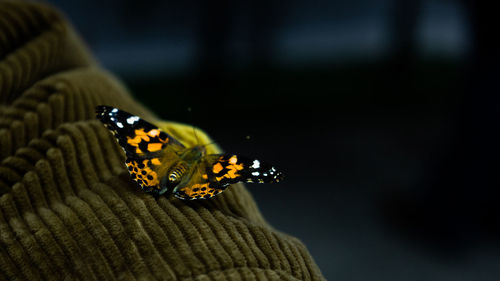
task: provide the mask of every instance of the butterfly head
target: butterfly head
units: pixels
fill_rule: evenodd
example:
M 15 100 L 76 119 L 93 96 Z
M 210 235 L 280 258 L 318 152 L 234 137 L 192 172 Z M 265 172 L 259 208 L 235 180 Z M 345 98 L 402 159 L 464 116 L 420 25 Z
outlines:
M 181 153 L 180 157 L 183 161 L 192 162 L 196 162 L 200 160 L 206 153 L 206 148 L 203 146 L 202 146 L 196 145 L 198 146 L 194 146 L 191 148 L 187 149 Z

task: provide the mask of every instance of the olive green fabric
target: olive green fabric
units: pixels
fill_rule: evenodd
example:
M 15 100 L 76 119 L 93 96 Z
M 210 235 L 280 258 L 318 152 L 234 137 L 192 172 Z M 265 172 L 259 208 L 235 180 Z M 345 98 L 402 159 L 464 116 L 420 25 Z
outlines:
M 37 3 L 14 1 L 0 1 L 0 270 L 0 280 L 323 280 L 321 273 L 303 244 L 296 239 L 273 229 L 264 220 L 251 196 L 243 185 L 234 185 L 227 191 L 212 200 L 190 202 L 164 197 L 156 199 L 140 191 L 130 179 L 123 163 L 124 155 L 110 134 L 94 117 L 94 106 L 101 104 L 113 105 L 157 122 L 164 129 L 187 144 L 194 143 L 191 127 L 160 121 L 133 98 L 116 78 L 101 69 L 63 17 L 51 7 Z

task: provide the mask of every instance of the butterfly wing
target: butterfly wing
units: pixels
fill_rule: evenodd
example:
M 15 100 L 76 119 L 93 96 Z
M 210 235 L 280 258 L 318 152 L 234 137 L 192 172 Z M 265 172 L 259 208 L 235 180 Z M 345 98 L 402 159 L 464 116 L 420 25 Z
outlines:
M 181 143 L 171 136 L 154 125 L 144 120 L 139 117 L 119 109 L 107 106 L 97 106 L 96 109 L 97 118 L 111 131 L 128 157 L 139 158 L 147 158 L 152 153 L 160 151 L 168 145 L 175 149 L 180 150 L 186 148 Z
M 163 191 L 160 182 L 166 170 L 160 168 L 168 165 L 167 161 L 177 161 L 179 152 L 185 149 L 184 145 L 168 134 L 152 124 L 134 115 L 116 108 L 105 106 L 98 106 L 96 109 L 97 118 L 109 129 L 125 152 L 127 157 L 126 162 L 127 167 L 131 176 L 141 187 L 144 191 L 160 195 Z
M 185 186 L 177 188 L 173 191 L 175 196 L 182 199 L 205 199 L 210 198 L 222 192 L 231 184 L 239 182 L 256 183 L 271 183 L 278 182 L 283 179 L 283 174 L 272 166 L 258 160 L 231 154 L 212 154 L 204 157 L 194 172 L 189 182 Z

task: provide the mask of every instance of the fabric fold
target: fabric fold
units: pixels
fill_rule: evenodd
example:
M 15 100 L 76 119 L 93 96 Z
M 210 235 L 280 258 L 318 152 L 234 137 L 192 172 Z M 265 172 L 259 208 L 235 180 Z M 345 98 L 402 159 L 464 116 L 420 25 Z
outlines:
M 94 107 L 101 104 L 113 105 L 152 121 L 187 145 L 194 144 L 196 140 L 191 126 L 162 121 L 137 102 L 118 79 L 101 69 L 63 16 L 53 8 L 40 3 L 16 1 L 0 1 L 0 280 L 323 280 L 321 274 L 303 244 L 294 238 L 276 231 L 265 221 L 252 197 L 242 184 L 236 184 L 213 200 L 189 202 L 167 197 L 154 198 L 140 190 L 130 178 L 124 164 L 124 154 L 109 132 L 95 118 Z M 208 142 L 210 138 L 200 131 L 197 137 Z

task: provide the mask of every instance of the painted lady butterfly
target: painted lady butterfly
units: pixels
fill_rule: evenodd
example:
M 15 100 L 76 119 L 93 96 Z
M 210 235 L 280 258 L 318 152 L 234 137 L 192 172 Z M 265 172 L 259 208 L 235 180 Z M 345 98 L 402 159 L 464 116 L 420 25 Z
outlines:
M 111 131 L 126 154 L 126 165 L 131 176 L 141 187 L 144 191 L 157 196 L 170 193 L 181 199 L 203 199 L 210 198 L 224 191 L 229 185 L 237 182 L 262 183 L 269 183 L 278 182 L 283 178 L 283 174 L 270 165 L 260 161 L 232 154 L 206 154 L 205 146 L 199 145 L 187 148 L 179 141 L 157 127 L 139 117 L 116 108 L 105 106 L 97 106 L 96 110 L 97 118 Z

